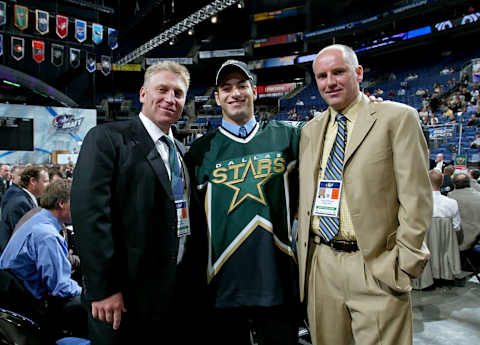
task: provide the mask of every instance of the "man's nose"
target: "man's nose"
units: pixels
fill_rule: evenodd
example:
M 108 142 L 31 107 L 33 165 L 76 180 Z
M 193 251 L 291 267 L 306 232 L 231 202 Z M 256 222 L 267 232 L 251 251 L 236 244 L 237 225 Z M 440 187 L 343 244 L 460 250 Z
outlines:
M 175 99 L 175 95 L 174 90 L 170 90 L 166 93 L 165 100 L 169 102 L 174 103 Z
M 330 85 L 334 85 L 336 84 L 336 80 L 334 76 L 332 75 L 334 74 L 328 73 L 327 76 L 327 83 L 330 87 Z

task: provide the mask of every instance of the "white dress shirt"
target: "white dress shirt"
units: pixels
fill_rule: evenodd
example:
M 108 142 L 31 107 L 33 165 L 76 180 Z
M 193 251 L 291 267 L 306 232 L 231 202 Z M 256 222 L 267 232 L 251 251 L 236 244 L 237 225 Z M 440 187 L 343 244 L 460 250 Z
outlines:
M 433 217 L 447 217 L 452 218 L 453 227 L 454 231 L 459 231 L 461 223 L 460 215 L 457 201 L 442 195 L 439 191 L 433 191 Z
M 30 197 L 32 201 L 35 205 L 35 207 L 38 207 L 39 206 L 37 200 L 37 199 L 31 192 L 24 188 L 22 188 Z
M 163 141 L 159 139 L 166 135 L 152 120 L 140 112 L 139 117 L 153 141 L 163 161 L 168 173 L 169 178 L 171 179 L 171 174 L 169 160 L 169 146 Z M 171 130 L 169 129 L 168 137 L 175 143 L 175 141 Z M 178 156 L 178 149 L 177 152 L 177 159 L 179 159 Z

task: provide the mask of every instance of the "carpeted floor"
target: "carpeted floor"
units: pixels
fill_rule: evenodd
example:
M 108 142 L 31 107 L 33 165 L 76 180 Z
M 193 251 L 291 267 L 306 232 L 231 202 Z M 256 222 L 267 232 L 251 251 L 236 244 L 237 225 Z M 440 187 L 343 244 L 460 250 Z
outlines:
M 412 298 L 414 318 L 414 345 L 475 345 L 480 344 L 480 285 L 476 277 L 469 277 L 450 283 L 437 284 L 432 288 L 421 291 L 416 290 L 412 291 Z

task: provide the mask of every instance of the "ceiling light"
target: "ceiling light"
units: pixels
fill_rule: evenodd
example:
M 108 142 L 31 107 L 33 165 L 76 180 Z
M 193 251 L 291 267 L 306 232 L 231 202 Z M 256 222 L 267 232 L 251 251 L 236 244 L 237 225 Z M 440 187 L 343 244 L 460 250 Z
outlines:
M 219 21 L 218 20 L 217 16 L 212 16 L 211 19 L 211 23 L 215 24 Z

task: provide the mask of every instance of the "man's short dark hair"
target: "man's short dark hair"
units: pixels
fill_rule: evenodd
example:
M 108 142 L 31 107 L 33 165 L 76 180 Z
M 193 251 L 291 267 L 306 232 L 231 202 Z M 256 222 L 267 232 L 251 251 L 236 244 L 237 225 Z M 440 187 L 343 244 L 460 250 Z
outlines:
M 473 179 L 478 180 L 480 177 L 480 170 L 478 169 L 472 169 L 471 171 L 471 175 Z
M 40 166 L 29 166 L 24 169 L 24 170 L 20 176 L 20 180 L 19 185 L 23 188 L 27 188 L 29 184 L 31 178 L 33 178 L 37 180 L 39 180 L 41 171 L 43 171 L 47 172 L 47 171 L 44 167 Z
M 64 177 L 63 173 L 58 169 L 56 168 L 51 168 L 48 173 L 49 175 L 49 180 L 52 180 L 54 176 L 58 176 L 63 179 Z
M 47 186 L 45 190 L 40 199 L 40 206 L 48 210 L 54 210 L 57 206 L 60 201 L 67 202 L 71 199 L 70 198 L 71 180 L 58 180 L 51 183 Z
M 461 189 L 470 187 L 470 179 L 468 175 L 464 173 L 456 173 L 458 174 L 454 174 L 453 179 L 452 179 L 455 189 Z

